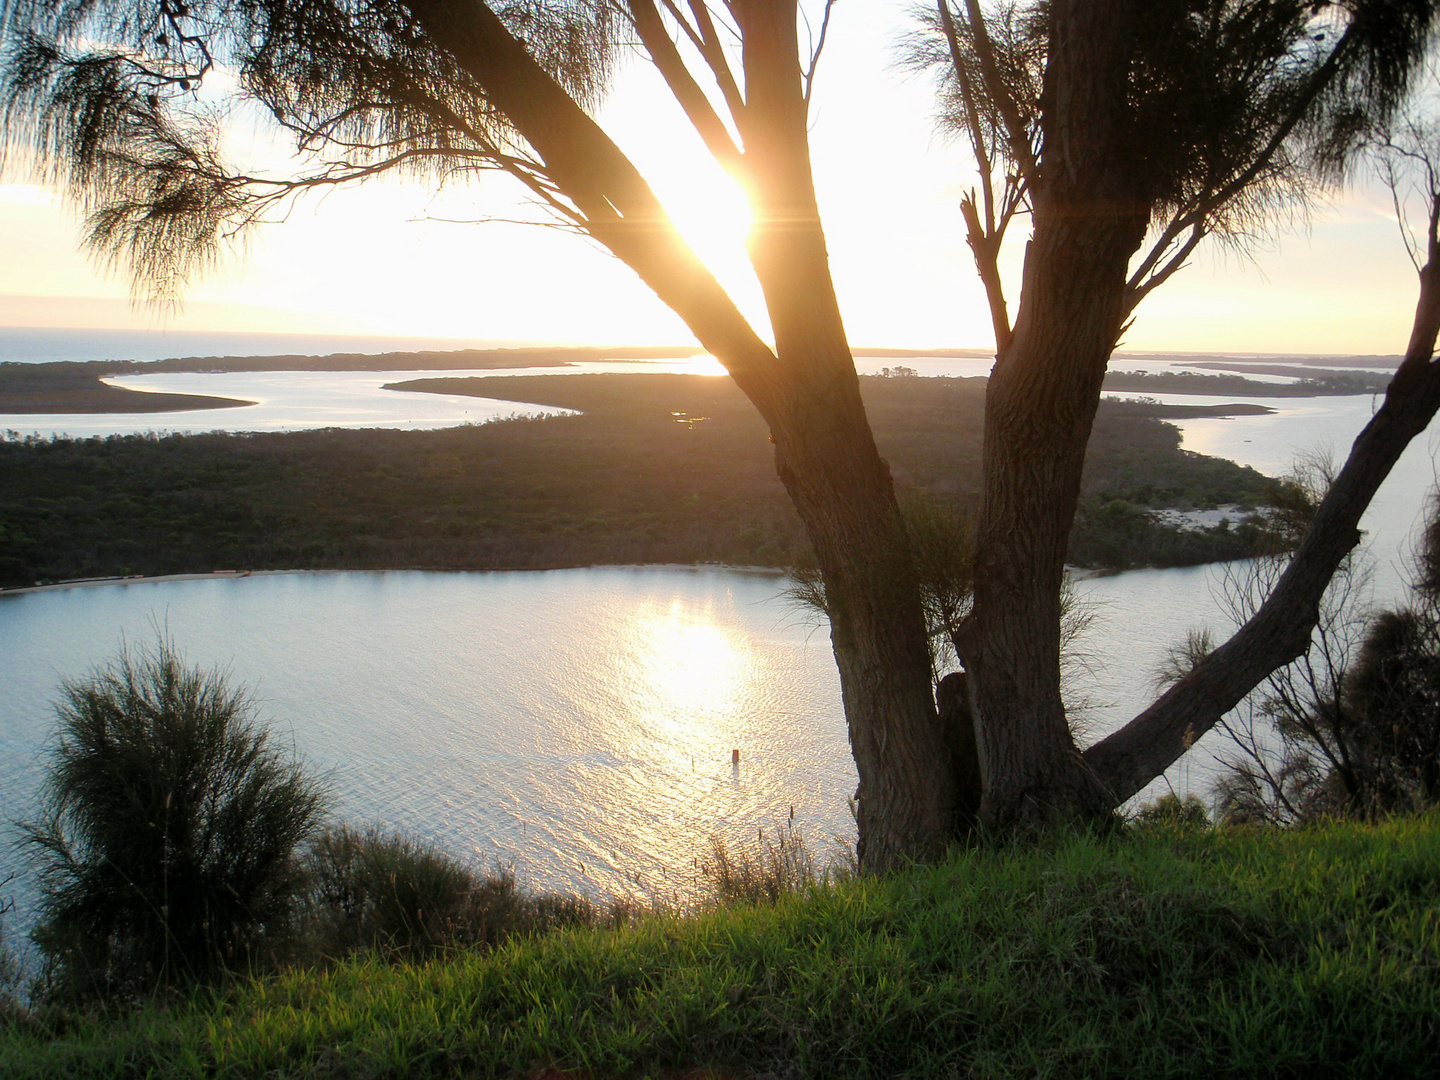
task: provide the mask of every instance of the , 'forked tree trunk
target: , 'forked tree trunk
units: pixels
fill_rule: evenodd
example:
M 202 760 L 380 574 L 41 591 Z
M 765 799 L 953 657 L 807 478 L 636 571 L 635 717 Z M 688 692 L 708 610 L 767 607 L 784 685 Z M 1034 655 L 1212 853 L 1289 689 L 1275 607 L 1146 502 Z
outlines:
M 982 500 L 976 558 L 974 610 L 962 629 L 962 654 L 972 689 L 984 784 L 981 820 L 991 828 L 1091 816 L 1112 807 L 1083 764 L 1069 729 L 1060 686 L 1060 601 L 1069 536 L 1078 500 L 1085 448 L 1098 404 L 1106 363 L 1118 331 L 1125 265 L 1140 237 L 1132 223 L 1078 219 L 1047 221 L 1048 208 L 1039 210 L 1026 268 L 1027 294 L 1021 305 L 1011 344 L 998 360 L 987 388 Z
M 823 578 L 851 743 L 858 770 L 859 857 L 867 866 L 886 869 L 903 857 L 933 857 L 951 837 L 955 807 L 954 782 L 933 696 L 927 638 L 914 574 L 889 470 L 875 446 L 834 290 L 811 171 L 807 126 L 808 108 L 798 64 L 797 5 L 769 0 L 739 0 L 731 7 L 742 35 L 746 105 L 737 122 L 752 167 L 747 176 L 756 221 L 749 242 L 751 260 L 762 288 L 775 337 L 778 366 L 788 390 L 769 406 L 778 473 L 805 525 Z
M 973 191 L 966 205 L 970 240 L 996 323 L 997 361 L 987 390 L 983 488 L 976 562 L 975 602 L 957 643 L 967 670 L 983 777 L 982 824 L 1002 831 L 1107 814 L 1157 776 L 1270 672 L 1304 652 L 1324 587 L 1358 538 L 1355 523 L 1401 450 L 1434 416 L 1440 379 L 1431 360 L 1435 342 L 1436 213 L 1430 215 L 1431 251 L 1410 348 L 1381 413 L 1360 439 L 1273 596 L 1249 624 L 1136 720 L 1082 755 L 1068 728 L 1059 690 L 1059 598 L 1067 538 L 1078 500 L 1080 472 L 1110 353 L 1136 303 L 1181 266 L 1225 206 L 1265 176 L 1274 184 L 1287 141 L 1355 58 L 1378 55 L 1434 16 L 1425 4 L 1356 6 L 1342 25 L 1307 29 L 1317 10 L 1275 10 L 1290 44 L 1261 54 L 1260 67 L 1290 47 L 1297 59 L 1317 42 L 1335 42 L 1308 70 L 1281 67 L 1272 113 L 1236 114 L 1252 127 L 1245 157 L 1212 157 L 1210 169 L 1187 174 L 1165 159 L 1167 139 L 1191 131 L 1170 65 L 1199 56 L 1191 77 L 1216 78 L 1230 60 L 1223 33 L 1211 39 L 1183 11 L 1124 0 L 1057 0 L 1048 6 L 1043 94 L 1026 111 L 1010 98 L 977 0 L 966 0 L 960 17 L 942 2 L 937 27 L 967 107 L 963 118 L 983 169 L 997 146 L 1034 212 L 1016 326 L 1006 326 L 995 242 L 1014 206 L 996 211 L 992 182 L 984 186 L 982 223 Z M 1134 272 L 1130 268 L 1158 208 L 1172 200 L 1181 205 Z M 1373 68 L 1351 87 L 1384 84 Z
M 941 852 L 953 833 L 956 795 L 947 746 L 933 697 L 926 630 L 889 469 L 875 447 L 834 291 L 810 167 L 805 93 L 798 65 L 795 0 L 742 0 L 733 9 L 744 40 L 745 105 L 738 122 L 755 225 L 749 247 L 776 337 L 774 352 L 758 339 L 715 280 L 687 248 L 644 180 L 610 139 L 529 56 L 488 8 L 415 0 L 413 7 L 429 35 L 444 43 L 542 157 L 551 177 L 588 216 L 588 231 L 640 274 L 730 372 L 769 424 L 778 473 L 804 523 L 825 582 L 831 632 L 857 771 L 860 856 L 867 868 L 881 870 Z
M 987 387 L 982 498 L 976 560 L 974 608 L 961 633 L 962 654 L 972 690 L 984 787 L 981 821 L 993 828 L 1092 816 L 1113 806 L 1084 764 L 1069 730 L 1060 687 L 1060 599 L 1069 534 L 1077 506 L 1083 463 L 1106 366 L 1122 325 L 1128 262 L 1144 238 L 1150 207 L 1143 191 L 1136 191 L 1124 148 L 1127 122 L 1124 91 L 1132 47 L 1125 32 L 1127 3 L 1055 3 L 1053 40 L 1067 44 L 1052 51 L 1046 90 L 1057 104 L 1046 116 L 1044 152 L 1033 187 L 1034 219 L 1016 325 L 998 356 Z

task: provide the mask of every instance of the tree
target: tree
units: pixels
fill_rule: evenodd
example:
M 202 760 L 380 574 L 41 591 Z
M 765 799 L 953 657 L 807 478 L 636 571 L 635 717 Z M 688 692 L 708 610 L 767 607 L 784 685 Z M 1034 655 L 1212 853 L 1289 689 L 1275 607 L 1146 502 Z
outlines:
M 187 667 L 167 641 L 148 652 L 122 654 L 110 668 L 65 685 L 57 711 L 60 727 L 40 793 L 41 813 L 23 832 L 39 859 L 42 896 L 36 938 L 52 964 L 63 992 L 84 995 L 123 988 L 138 992 L 212 977 L 262 959 L 262 946 L 288 925 L 303 881 L 297 850 L 320 825 L 324 800 L 321 788 L 290 756 L 274 747 L 252 721 L 253 703 L 220 675 Z
M 1365 429 L 1270 597 L 1251 620 L 1124 728 L 1080 753 L 1068 729 L 1058 683 L 1058 591 L 1084 454 L 1108 357 L 1140 301 L 1177 271 L 1206 235 L 1241 237 L 1265 217 L 1303 197 L 1307 181 L 1342 174 L 1368 136 L 1402 104 L 1435 15 L 1431 3 L 1127 2 L 1069 3 L 1002 8 L 987 21 L 976 0 L 957 10 L 941 0 L 931 21 L 933 51 L 916 59 L 946 65 L 953 123 L 971 141 L 981 182 L 962 204 L 969 242 L 990 303 L 998 354 L 987 392 L 985 455 L 974 608 L 960 636 L 986 772 L 982 818 L 996 825 L 1099 814 L 1134 794 L 1175 760 L 1269 673 L 1305 651 L 1326 583 L 1358 539 L 1357 519 L 1410 438 L 1426 426 L 1440 403 L 1440 369 L 1431 363 L 1440 311 L 1435 217 L 1430 217 L 1416 320 L 1407 354 L 1374 421 Z M 1023 211 L 1032 219 L 1019 307 L 1011 325 L 997 262 L 1006 231 Z
M 524 184 L 563 221 L 588 233 L 633 268 L 726 366 L 769 424 L 779 474 L 801 514 L 827 585 L 835 650 L 860 778 L 860 832 L 872 865 L 887 866 L 902 854 L 935 851 L 949 834 L 953 790 L 929 681 L 925 632 L 888 469 L 875 449 L 829 274 L 808 159 L 806 121 L 813 62 L 801 63 L 796 4 L 738 0 L 716 19 L 708 8 L 637 0 L 614 9 L 606 0 L 495 5 L 457 0 L 332 0 L 318 3 L 200 0 L 190 4 L 27 3 L 13 5 L 6 118 L 9 143 L 33 153 L 91 209 L 90 242 L 99 252 L 128 259 L 141 279 L 168 294 L 184 271 L 213 257 L 217 242 L 299 191 L 404 168 L 442 173 L 500 168 Z M 776 346 L 764 343 L 678 234 L 643 178 L 581 106 L 595 98 L 622 24 L 642 42 L 717 159 L 743 177 L 758 220 L 750 252 L 765 295 Z M 213 122 L 184 111 L 217 61 L 236 70 L 242 87 L 305 145 L 333 154 L 310 176 L 283 183 L 229 173 L 214 147 Z M 670 34 L 677 30 L 692 62 L 713 79 L 718 104 L 703 92 Z
M 91 211 L 91 245 L 166 295 L 225 238 L 299 192 L 403 168 L 441 174 L 499 168 L 517 179 L 564 222 L 589 234 L 633 269 L 724 365 L 769 425 L 778 472 L 807 530 L 822 577 L 859 783 L 860 859 L 877 871 L 943 849 L 976 803 L 992 828 L 1106 813 L 1182 752 L 1188 730 L 1196 734 L 1303 642 L 1307 596 L 1354 537 L 1353 520 L 1408 435 L 1386 435 L 1298 565 L 1279 614 L 1256 631 L 1270 647 L 1226 646 L 1127 729 L 1081 755 L 1068 729 L 1059 687 L 1060 593 L 1065 545 L 1104 367 L 1130 309 L 1129 263 L 1158 211 L 1199 202 L 1199 224 L 1170 238 L 1140 284 L 1163 280 L 1223 214 L 1272 182 L 1293 135 L 1343 129 L 1335 103 L 1354 101 L 1361 119 L 1385 114 L 1402 95 L 1432 18 L 1428 2 L 1202 3 L 1060 0 L 1008 15 L 1019 50 L 995 49 L 974 1 L 965 10 L 983 95 L 970 79 L 978 146 L 1017 163 L 999 198 L 1000 216 L 971 238 L 988 245 L 1023 203 L 1033 213 L 1030 254 L 1015 326 L 996 307 L 999 359 L 990 384 L 975 603 L 961 638 L 979 769 L 951 757 L 955 736 L 936 710 L 920 599 L 889 472 L 873 444 L 829 271 L 809 161 L 806 113 L 833 0 L 814 11 L 815 45 L 801 49 L 800 0 L 316 0 L 12 1 L 7 71 L 6 145 L 32 154 Z M 744 184 L 756 222 L 748 250 L 767 305 L 774 345 L 764 342 L 678 235 L 642 176 L 588 113 L 624 34 L 639 43 L 716 159 Z M 321 163 L 309 175 L 278 182 L 225 168 L 194 92 L 219 63 Z M 1244 131 L 1238 167 L 1210 176 L 1234 128 L 1188 130 L 1219 95 L 1236 118 L 1255 97 L 1291 103 L 1280 121 Z M 1411 434 L 1435 411 L 1427 363 L 1436 319 L 1429 315 L 1393 394 Z M 1328 17 L 1338 33 L 1317 44 L 1313 29 Z M 1331 159 L 1345 160 L 1350 140 L 1335 138 Z
M 1425 530 L 1416 554 L 1408 605 L 1374 614 L 1361 601 L 1363 576 L 1347 563 L 1337 575 L 1326 595 L 1314 644 L 1302 659 L 1268 677 L 1243 720 L 1224 722 L 1237 749 L 1218 785 L 1219 806 L 1227 819 L 1283 824 L 1333 817 L 1367 818 L 1428 808 L 1440 801 L 1440 580 L 1435 574 L 1440 557 L 1440 509 L 1432 494 Z M 1236 601 L 1253 606 L 1257 594 L 1251 582 L 1237 589 Z

